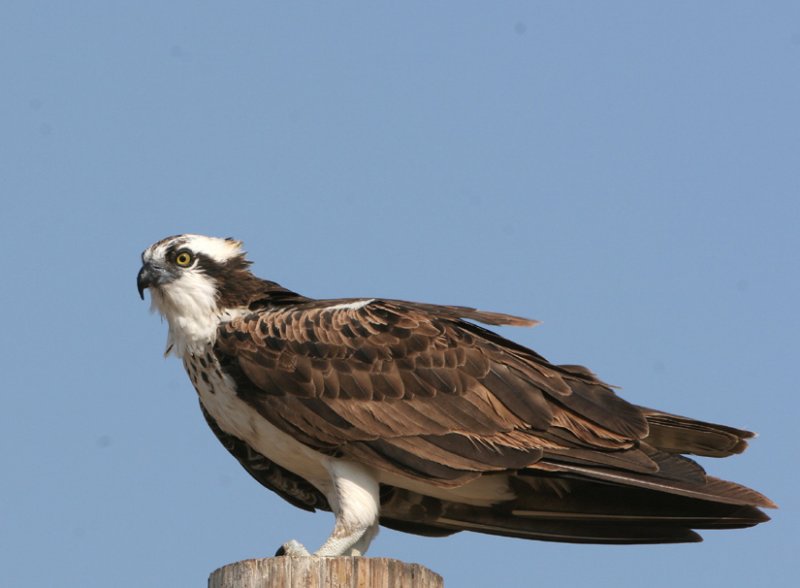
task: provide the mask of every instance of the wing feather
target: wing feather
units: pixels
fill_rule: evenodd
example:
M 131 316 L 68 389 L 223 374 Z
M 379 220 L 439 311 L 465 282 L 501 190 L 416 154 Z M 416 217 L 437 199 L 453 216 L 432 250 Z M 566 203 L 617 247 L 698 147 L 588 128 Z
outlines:
M 610 388 L 586 372 L 556 368 L 535 353 L 461 319 L 466 318 L 497 324 L 534 324 L 526 319 L 462 308 L 378 300 L 362 305 L 338 301 L 312 301 L 287 307 L 259 310 L 221 326 L 216 349 L 235 369 L 239 393 L 269 421 L 315 449 L 345 457 L 367 456 L 376 469 L 408 471 L 450 485 L 454 479 L 471 478 L 472 473 L 524 468 L 542 459 L 543 447 L 554 442 L 536 434 L 558 427 L 584 443 L 587 452 L 627 448 L 645 434 L 648 427 L 640 411 L 618 398 Z M 517 433 L 513 442 L 503 435 Z M 623 459 L 615 463 L 634 464 Z
M 721 456 L 742 451 L 751 433 L 628 404 L 584 366 L 551 364 L 539 354 L 464 319 L 499 325 L 531 325 L 535 322 L 498 313 L 387 300 L 302 301 L 290 305 L 266 306 L 220 327 L 215 351 L 237 384 L 237 393 L 275 426 L 318 451 L 360 462 L 383 472 L 416 481 L 429 489 L 424 495 L 396 486 L 382 486 L 382 523 L 397 529 L 431 535 L 444 535 L 462 530 L 562 541 L 613 543 L 644 543 L 700 540 L 691 528 L 729 528 L 750 526 L 767 519 L 755 506 L 775 506 L 769 499 L 746 487 L 707 476 L 701 467 L 680 453 Z M 237 457 L 254 476 L 303 508 L 326 507 L 298 481 L 269 471 L 269 477 L 252 466 L 261 463 L 239 449 Z M 491 484 L 475 486 L 484 506 L 443 499 L 437 489 L 450 491 L 487 481 Z M 506 488 L 495 496 L 478 488 Z

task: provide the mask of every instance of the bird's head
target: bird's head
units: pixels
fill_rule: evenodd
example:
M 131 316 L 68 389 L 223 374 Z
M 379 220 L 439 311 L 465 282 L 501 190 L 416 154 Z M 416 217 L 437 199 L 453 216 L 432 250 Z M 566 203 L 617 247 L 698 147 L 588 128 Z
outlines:
M 217 319 L 222 312 L 238 304 L 234 298 L 241 286 L 255 279 L 248 269 L 250 263 L 245 257 L 241 242 L 231 239 L 225 239 L 189 234 L 164 238 L 149 247 L 142 254 L 142 266 L 137 277 L 137 286 L 140 296 L 144 299 L 144 289 L 150 289 L 153 310 L 157 311 L 169 321 L 171 331 L 180 331 L 189 335 L 206 322 Z

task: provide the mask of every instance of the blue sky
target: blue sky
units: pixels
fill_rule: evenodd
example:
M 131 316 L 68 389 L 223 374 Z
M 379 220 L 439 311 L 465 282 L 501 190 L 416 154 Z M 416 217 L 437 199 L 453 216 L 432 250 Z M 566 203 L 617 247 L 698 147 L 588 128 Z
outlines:
M 379 296 L 474 306 L 541 319 L 540 327 L 502 332 L 557 362 L 586 364 L 637 403 L 759 431 L 760 436 L 743 456 L 702 463 L 714 474 L 756 487 L 781 505 L 772 522 L 746 531 L 706 533 L 704 544 L 624 547 L 570 546 L 467 534 L 433 540 L 383 530 L 369 553 L 422 563 L 442 574 L 450 586 L 612 583 L 619 587 L 790 585 L 798 570 L 797 403 L 800 184 L 800 6 L 791 2 L 402 2 L 202 2 L 33 2 L 5 4 L 0 12 L 0 236 L 4 268 L 0 296 L 6 315 L 0 341 L 4 380 L 1 393 L 0 565 L 6 586 L 117 586 L 202 586 L 213 568 L 241 559 L 268 555 L 289 537 L 318 546 L 331 530 L 332 516 L 298 511 L 253 482 L 207 430 L 179 361 L 161 359 L 167 329 L 138 298 L 134 284 L 142 249 L 167 234 L 194 232 L 244 239 L 258 274 L 314 297 Z

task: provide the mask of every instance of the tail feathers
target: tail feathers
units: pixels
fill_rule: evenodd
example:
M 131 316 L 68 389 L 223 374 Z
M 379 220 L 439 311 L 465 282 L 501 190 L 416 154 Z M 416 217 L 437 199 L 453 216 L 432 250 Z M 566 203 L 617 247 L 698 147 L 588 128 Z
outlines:
M 708 476 L 703 483 L 663 478 L 603 468 L 595 468 L 566 464 L 558 464 L 555 470 L 567 475 L 571 474 L 579 478 L 587 478 L 622 486 L 629 486 L 706 501 L 735 505 L 777 508 L 777 505 L 765 496 L 756 491 L 742 485 Z
M 560 542 L 604 544 L 636 544 L 700 542 L 702 538 L 689 528 L 678 526 L 612 522 L 587 522 L 563 519 L 553 519 L 517 516 L 496 513 L 487 509 L 481 509 L 463 513 L 451 512 L 441 518 L 439 523 L 446 528 L 457 530 L 466 530 L 495 535 Z
M 442 536 L 461 531 L 470 531 L 503 536 L 561 542 L 605 544 L 643 544 L 697 542 L 703 540 L 693 529 L 732 529 L 749 527 L 769 519 L 763 513 L 751 507 L 737 507 L 715 515 L 697 516 L 659 516 L 651 514 L 607 514 L 538 510 L 506 510 L 497 508 L 481 507 L 456 503 L 442 502 L 438 515 L 424 524 L 385 516 L 381 520 L 383 525 L 396 530 L 429 536 Z
M 547 485 L 534 483 L 535 476 L 526 475 L 511 479 L 512 489 L 519 498 L 491 506 L 478 506 L 424 496 L 394 487 L 382 506 L 382 524 L 395 529 L 425 535 L 443 535 L 464 530 L 497 535 L 561 542 L 611 544 L 678 543 L 702 541 L 695 529 L 730 529 L 750 527 L 770 519 L 754 506 L 713 502 L 633 487 L 624 487 L 584 480 L 570 480 L 566 493 L 543 490 Z
M 616 485 L 585 479 L 571 479 L 564 492 L 541 491 L 545 487 L 535 476 L 522 475 L 511 480 L 512 487 L 517 497 L 509 508 L 515 513 L 549 513 L 555 517 L 595 521 L 612 520 L 636 522 L 683 524 L 696 528 L 711 528 L 737 526 L 751 526 L 770 519 L 756 507 L 755 498 L 766 500 L 759 494 L 745 487 L 713 478 L 708 478 L 706 496 L 717 495 L 717 500 L 665 492 L 660 489 Z M 731 485 L 741 492 L 734 503 L 733 497 L 728 496 L 728 501 L 720 500 L 718 495 L 724 492 L 733 492 Z
M 620 526 L 616 525 L 547 520 L 517 520 L 495 515 L 488 511 L 483 510 L 461 518 L 451 517 L 444 517 L 435 525 L 425 525 L 381 516 L 381 525 L 393 530 L 430 537 L 444 537 L 463 531 L 469 531 L 502 536 L 536 540 L 575 543 L 610 544 L 653 544 L 699 542 L 703 540 L 700 535 L 686 528 L 650 528 L 633 525 Z
M 650 428 L 649 434 L 645 440 L 648 444 L 670 453 L 685 453 L 713 457 L 724 457 L 741 453 L 747 448 L 747 439 L 754 437 L 754 433 L 722 425 L 700 421 L 643 407 L 639 407 L 644 414 Z
M 703 540 L 693 529 L 727 529 L 746 528 L 770 519 L 754 507 L 735 507 L 695 516 L 685 515 L 660 515 L 649 513 L 608 514 L 538 510 L 514 510 L 507 512 L 464 505 L 448 505 L 437 522 L 446 528 L 533 539 L 579 543 L 632 544 L 695 542 Z
M 701 500 L 737 505 L 747 505 L 771 508 L 777 508 L 773 502 L 758 492 L 742 485 L 708 476 L 700 465 L 686 457 L 657 450 L 642 442 L 638 448 L 616 453 L 620 461 L 625 455 L 639 453 L 647 458 L 653 466 L 651 471 L 626 464 L 625 468 L 617 467 L 602 454 L 599 459 L 594 459 L 596 452 L 576 451 L 560 453 L 549 449 L 542 460 L 521 471 L 519 479 L 529 478 L 535 480 L 542 475 L 547 476 L 567 477 L 573 480 L 585 480 L 615 485 L 623 488 L 634 487 Z

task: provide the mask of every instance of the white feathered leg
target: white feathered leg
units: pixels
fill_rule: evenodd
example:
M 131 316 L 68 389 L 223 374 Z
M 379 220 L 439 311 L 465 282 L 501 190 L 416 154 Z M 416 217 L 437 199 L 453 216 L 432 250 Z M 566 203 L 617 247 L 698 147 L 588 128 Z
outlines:
M 372 540 L 377 534 L 379 527 L 379 485 L 376 477 L 369 469 L 356 463 L 332 459 L 327 465 L 333 482 L 332 488 L 326 495 L 335 515 L 335 524 L 333 532 L 314 556 L 332 557 L 339 556 L 359 556 L 365 554 Z M 283 546 L 281 553 L 290 556 L 309 556 L 308 552 L 299 542 L 291 541 Z
M 333 460 L 328 464 L 334 486 L 332 496 L 328 496 L 336 518 L 334 529 L 331 535 L 315 554 L 319 556 L 364 555 L 371 541 L 377 533 L 379 512 L 379 484 L 374 474 L 364 466 L 351 462 Z
M 372 541 L 378 533 L 380 527 L 379 522 L 376 521 L 371 527 L 369 527 L 359 540 L 351 547 L 350 552 L 345 555 L 356 556 L 364 556 Z

